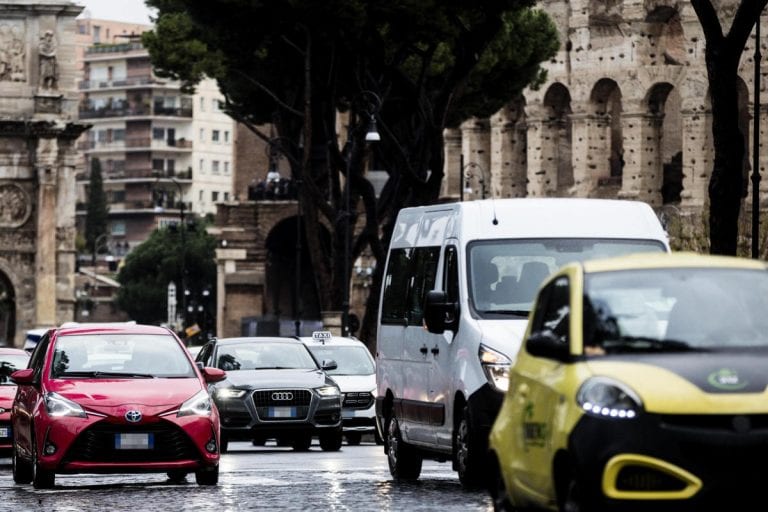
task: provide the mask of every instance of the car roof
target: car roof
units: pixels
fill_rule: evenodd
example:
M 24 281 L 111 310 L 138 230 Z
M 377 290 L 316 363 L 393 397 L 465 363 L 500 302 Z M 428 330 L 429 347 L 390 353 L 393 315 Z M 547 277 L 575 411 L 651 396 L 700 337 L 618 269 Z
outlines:
M 61 327 L 56 330 L 58 336 L 77 335 L 118 334 L 161 334 L 165 335 L 172 334 L 170 330 L 164 327 L 150 325 L 123 323 L 105 323 L 101 324 L 95 323 L 89 323 L 87 324 L 71 324 Z
M 728 256 L 718 256 L 688 252 L 679 252 L 677 253 L 652 253 L 634 254 L 612 258 L 589 260 L 581 263 L 586 273 L 615 271 L 637 269 L 691 268 L 721 268 L 767 270 L 768 266 L 764 261 Z
M 223 338 L 216 339 L 216 346 L 225 345 L 243 344 L 262 343 L 276 343 L 295 344 L 299 344 L 300 342 L 294 338 L 284 337 L 257 336 L 253 337 L 245 337 Z
M 327 345 L 330 346 L 365 346 L 363 342 L 355 338 L 348 337 L 334 336 L 329 340 L 325 341 L 325 342 L 308 337 L 303 337 L 297 338 L 306 345 L 317 346 Z
M 29 353 L 22 349 L 7 347 L 0 347 L 0 355 L 22 355 L 29 356 Z

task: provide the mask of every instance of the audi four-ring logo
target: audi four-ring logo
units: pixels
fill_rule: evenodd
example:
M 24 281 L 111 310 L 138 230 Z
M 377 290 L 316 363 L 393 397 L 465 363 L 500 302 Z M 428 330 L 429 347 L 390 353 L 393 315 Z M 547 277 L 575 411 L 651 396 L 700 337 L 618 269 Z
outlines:
M 272 400 L 279 401 L 288 401 L 293 399 L 293 393 L 289 392 L 274 392 L 271 396 Z
M 142 418 L 142 415 L 140 411 L 134 410 L 130 410 L 125 413 L 125 418 L 128 422 L 135 423 L 140 422 Z

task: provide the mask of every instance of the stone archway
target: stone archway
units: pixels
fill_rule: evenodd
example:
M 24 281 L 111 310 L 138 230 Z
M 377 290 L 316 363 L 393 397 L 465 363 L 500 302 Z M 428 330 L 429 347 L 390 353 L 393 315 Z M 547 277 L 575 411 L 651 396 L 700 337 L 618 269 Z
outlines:
M 590 114 L 592 118 L 591 129 L 589 135 L 589 147 L 591 148 L 590 181 L 599 187 L 607 187 L 611 189 L 611 196 L 615 194 L 621 186 L 624 164 L 624 158 L 622 117 L 622 94 L 618 85 L 613 79 L 603 78 L 596 83 L 592 90 L 590 97 Z
M 16 296 L 14 287 L 11 281 L 5 273 L 0 270 L 0 346 L 13 346 L 16 332 Z
M 543 104 L 548 120 L 548 135 L 545 139 L 548 147 L 545 152 L 549 153 L 554 169 L 553 174 L 556 178 L 556 196 L 569 196 L 569 190 L 574 184 L 574 180 L 572 160 L 572 127 L 570 117 L 572 113 L 570 92 L 567 87 L 560 83 L 554 83 L 549 88 L 544 97 Z
M 671 83 L 656 83 L 649 91 L 646 97 L 646 104 L 648 120 L 648 132 L 644 140 L 654 143 L 648 147 L 646 161 L 641 167 L 643 171 L 642 197 L 653 205 L 662 204 L 680 204 L 683 187 L 682 155 L 683 151 L 681 109 L 681 99 L 678 91 Z

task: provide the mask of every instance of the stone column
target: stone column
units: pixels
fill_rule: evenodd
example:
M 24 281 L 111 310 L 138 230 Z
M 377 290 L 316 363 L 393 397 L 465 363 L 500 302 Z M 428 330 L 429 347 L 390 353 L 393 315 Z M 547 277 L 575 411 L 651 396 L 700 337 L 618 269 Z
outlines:
M 686 208 L 702 208 L 708 200 L 708 186 L 714 160 L 711 126 L 712 126 L 711 111 L 702 112 L 682 110 L 683 135 L 683 189 L 681 195 L 681 205 Z
M 57 138 L 39 138 L 36 157 L 37 166 L 38 188 L 37 250 L 35 264 L 36 300 L 36 321 L 39 326 L 52 326 L 57 324 L 56 307 L 56 209 L 57 159 L 58 149 Z
M 552 164 L 554 157 L 554 148 L 552 144 L 551 129 L 551 123 L 541 118 L 528 119 L 527 126 L 527 146 L 528 170 L 527 174 L 528 180 L 527 195 L 533 197 L 543 197 L 551 195 L 557 190 L 557 180 L 556 169 Z
M 460 129 L 446 129 L 444 132 L 444 175 L 441 187 L 440 197 L 458 200 L 461 194 L 461 187 L 463 187 L 461 165 L 462 135 Z
M 492 196 L 497 198 L 508 197 L 524 197 L 526 193 L 525 145 L 526 141 L 525 123 L 518 123 L 519 111 L 514 111 L 507 107 L 501 110 L 491 118 L 491 167 L 494 171 L 491 184 Z
M 240 335 L 240 325 L 238 324 L 233 328 L 229 325 L 233 319 L 226 317 L 227 309 L 226 305 L 228 299 L 226 286 L 227 282 L 227 276 L 237 273 L 237 261 L 245 260 L 247 255 L 246 250 L 238 248 L 232 249 L 221 248 L 215 250 L 217 266 L 217 290 L 216 317 L 217 321 L 216 330 L 218 336 L 223 337 L 236 336 Z M 236 322 L 240 319 L 234 319 Z
M 465 122 L 461 125 L 462 137 L 462 153 L 464 157 L 464 169 L 462 169 L 462 176 L 468 170 L 472 175 L 469 181 L 472 192 L 464 195 L 464 200 L 481 199 L 481 194 L 480 186 L 484 186 L 486 191 L 486 198 L 491 198 L 491 176 L 499 170 L 491 170 L 490 151 L 490 136 L 489 121 L 474 118 Z
M 587 197 L 595 186 L 596 180 L 593 181 L 592 176 L 594 169 L 592 162 L 590 138 L 591 128 L 594 121 L 594 117 L 585 113 L 575 113 L 570 116 L 572 128 L 572 161 L 574 185 L 571 195 L 579 197 Z
M 624 153 L 623 157 L 625 162 L 622 174 L 622 182 L 619 197 L 623 199 L 632 199 L 645 201 L 654 206 L 660 206 L 661 202 L 660 190 L 663 178 L 661 147 L 663 116 L 641 112 L 628 112 L 622 114 L 622 128 Z

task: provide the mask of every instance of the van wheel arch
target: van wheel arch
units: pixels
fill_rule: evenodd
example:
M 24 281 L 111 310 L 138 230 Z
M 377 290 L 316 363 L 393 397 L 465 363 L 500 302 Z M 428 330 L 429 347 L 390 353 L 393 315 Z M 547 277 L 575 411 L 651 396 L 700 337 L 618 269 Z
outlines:
M 388 442 L 388 437 L 389 423 L 392 417 L 392 413 L 394 405 L 394 396 L 391 390 L 388 389 L 382 404 L 382 416 L 383 420 L 381 425 L 383 430 L 382 435 L 385 454 L 388 454 L 389 447 Z

